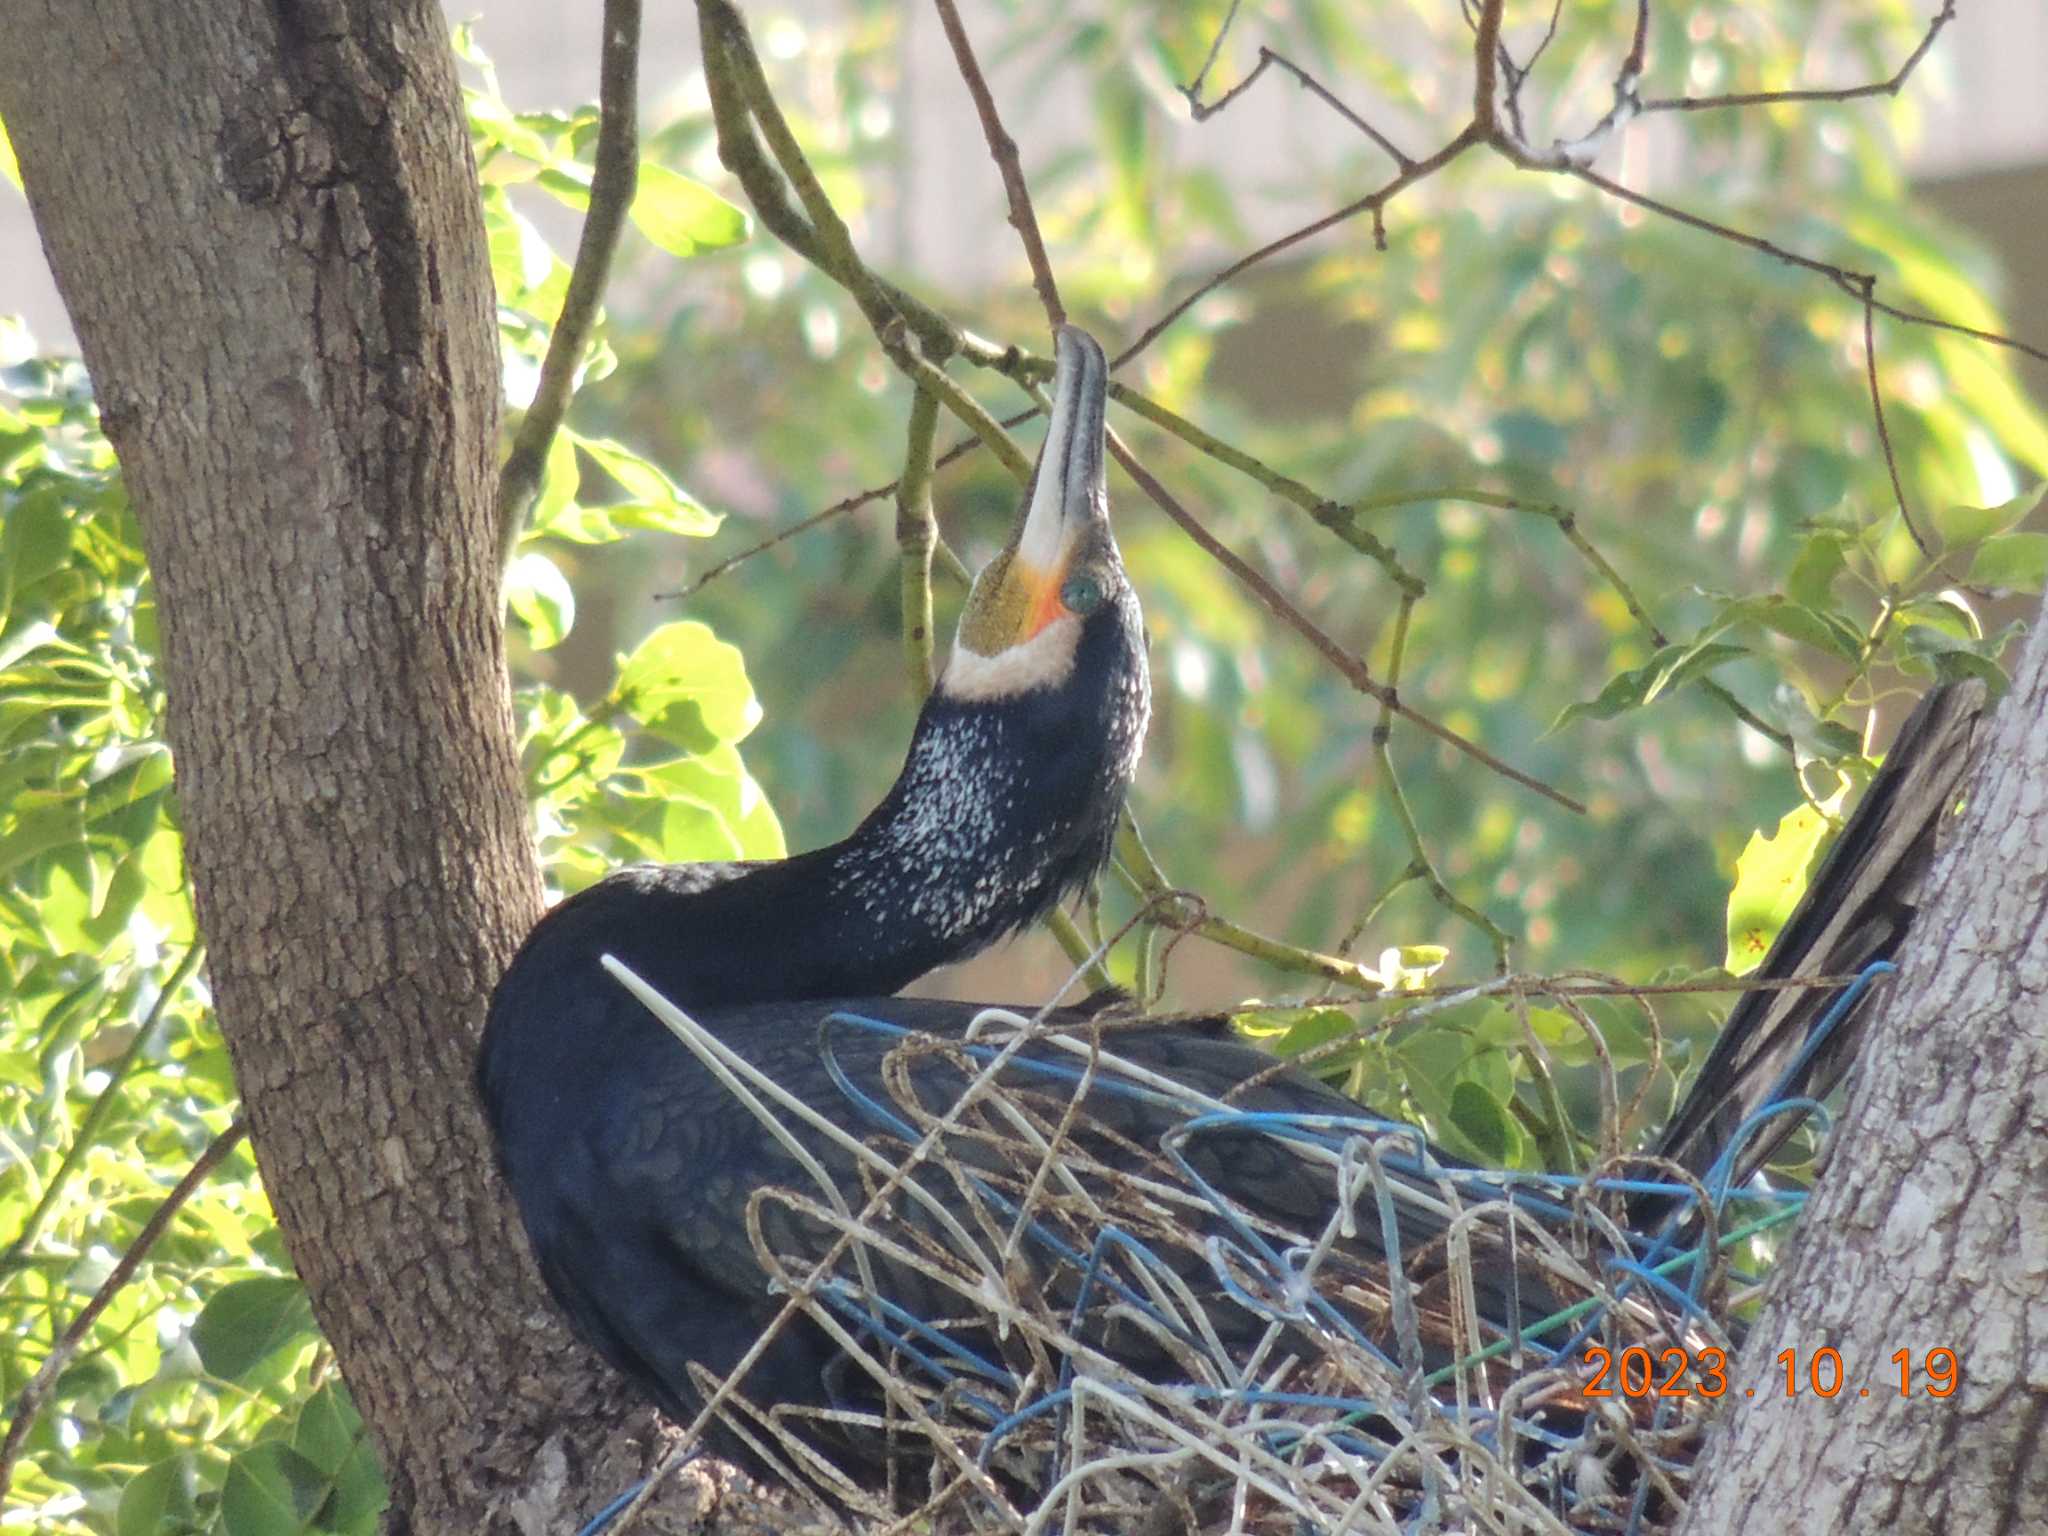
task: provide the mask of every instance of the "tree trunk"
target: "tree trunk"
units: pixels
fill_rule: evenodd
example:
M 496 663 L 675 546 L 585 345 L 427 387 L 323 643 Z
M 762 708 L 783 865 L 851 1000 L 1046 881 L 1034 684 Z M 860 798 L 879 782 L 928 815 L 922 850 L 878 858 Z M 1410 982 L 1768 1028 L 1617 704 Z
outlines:
M 1707 1443 L 1702 1478 L 1682 1529 L 1693 1536 L 1759 1530 L 1925 1536 L 2048 1531 L 2048 1029 L 2048 614 L 2029 637 L 2011 692 L 1994 714 L 1957 837 L 1933 871 L 1902 955 L 1899 989 L 1866 1043 L 1846 1111 L 1833 1133 L 1829 1165 L 1730 1382 L 1740 1402 Z M 1813 1357 L 1825 1346 L 1840 1352 L 1842 1391 L 1830 1399 L 1812 1391 Z M 1953 1396 L 1930 1396 L 1929 1354 L 1950 1349 L 1961 1371 Z M 1792 1350 L 1800 1391 L 1788 1396 L 1782 1352 Z M 1911 1396 L 1901 1394 L 1900 1350 L 1909 1352 Z M 1822 1361 L 1818 1381 L 1831 1385 L 1832 1364 Z
M 182 825 L 220 1025 L 231 1049 L 266 1185 L 315 1312 L 384 1458 L 396 1530 L 573 1529 L 571 1514 L 632 1480 L 646 1452 L 616 1438 L 615 1380 L 570 1340 L 545 1298 L 495 1171 L 471 1087 L 473 1045 L 489 989 L 541 903 L 508 703 L 492 514 L 499 389 L 492 292 L 475 178 L 443 16 L 425 0 L 161 6 L 156 0 L 12 0 L 0 9 L 0 105 L 141 523 L 157 592 Z

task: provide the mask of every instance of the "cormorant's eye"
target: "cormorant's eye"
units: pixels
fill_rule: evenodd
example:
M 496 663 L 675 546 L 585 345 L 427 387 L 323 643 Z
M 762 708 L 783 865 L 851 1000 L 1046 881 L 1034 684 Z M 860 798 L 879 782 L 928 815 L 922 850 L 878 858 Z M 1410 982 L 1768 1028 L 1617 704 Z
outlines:
M 1085 618 L 1099 607 L 1105 595 L 1102 583 L 1098 577 L 1087 573 L 1078 573 L 1069 577 L 1062 587 L 1060 595 L 1062 604 L 1071 612 Z

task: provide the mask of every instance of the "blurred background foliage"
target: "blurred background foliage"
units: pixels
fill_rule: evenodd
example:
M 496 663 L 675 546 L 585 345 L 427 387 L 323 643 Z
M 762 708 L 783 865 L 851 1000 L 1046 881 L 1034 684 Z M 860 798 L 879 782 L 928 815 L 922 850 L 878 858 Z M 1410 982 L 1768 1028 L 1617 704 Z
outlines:
M 1903 525 L 1871 418 L 1860 306 L 1826 281 L 1554 178 L 1473 154 L 1395 200 L 1378 250 L 1368 220 L 1348 224 L 1203 299 L 1120 379 L 1344 509 L 1423 583 L 1398 680 L 1405 700 L 1588 805 L 1572 815 L 1397 722 L 1383 763 L 1371 706 L 1113 474 L 1120 538 L 1150 624 L 1157 712 L 1133 808 L 1170 881 L 1256 931 L 1421 980 L 1487 977 L 1495 946 L 1419 881 L 1386 764 L 1444 883 L 1509 937 L 1516 970 L 1698 978 L 1766 931 L 1897 709 L 1933 675 L 1988 675 L 2048 563 L 2048 536 L 2024 527 L 2048 468 L 2048 425 L 1999 349 L 1947 332 L 1880 321 L 1878 376 L 1903 487 L 1929 551 Z M 886 496 L 746 553 L 901 468 L 909 395 L 838 288 L 754 230 L 719 167 L 701 81 L 646 82 L 670 107 L 644 137 L 642 190 L 605 325 L 507 580 L 520 723 L 543 858 L 559 891 L 630 859 L 767 857 L 841 836 L 893 779 L 915 710 L 903 663 L 893 505 Z M 82 371 L 0 330 L 0 1160 L 0 1387 L 13 1403 L 168 1190 L 234 1119 L 233 1077 L 211 1019 L 181 866 L 148 573 Z M 383 1498 L 372 1459 L 299 1294 L 246 1149 L 236 1148 L 184 1207 L 72 1356 L 23 1442 L 1 1523 L 91 1533 L 370 1531 Z M 1386 179 L 1386 158 L 1332 113 L 1313 156 L 1234 179 L 1184 151 L 1295 87 L 1276 75 L 1197 129 L 1178 90 L 1204 67 L 1225 3 L 1005 5 L 982 54 L 1082 108 L 1052 143 L 1018 135 L 1065 299 L 1113 351 L 1216 265 Z M 1584 1163 L 1596 1152 L 1603 1052 L 1652 1125 L 1721 999 L 1470 1004 L 1405 1016 L 1207 944 L 1139 930 L 1110 959 L 1127 982 L 1142 962 L 1167 1006 L 1243 1006 L 1245 1027 L 1290 1051 L 1345 1038 L 1322 1068 L 1466 1152 L 1517 1165 Z M 1914 205 L 1897 170 L 1911 96 L 1897 104 L 1823 103 L 1660 117 L 1632 184 L 1803 253 L 1879 275 L 1882 297 L 1962 325 L 1998 329 L 1997 274 L 1969 241 Z M 863 248 L 891 248 L 921 148 L 901 95 L 901 9 L 852 0 L 823 21 L 754 17 L 781 101 Z M 513 406 L 529 397 L 588 183 L 595 112 L 504 101 L 476 39 L 461 33 Z M 1306 1 L 1241 21 L 1209 70 L 1211 100 L 1276 47 L 1420 155 L 1463 110 L 1470 50 L 1456 10 Z M 1114 424 L 1210 527 L 1383 675 L 1399 590 L 1384 571 L 1281 499 L 1125 411 Z M 1657 11 L 1646 94 L 1778 89 L 1796 80 L 1818 24 L 1845 79 L 1888 76 L 1926 26 L 1905 4 L 1709 3 Z M 1527 100 L 1532 143 L 1580 132 L 1604 107 L 1627 8 L 1570 0 Z M 1020 253 L 986 291 L 947 291 L 904 249 L 888 273 L 981 336 L 1047 350 Z M 975 567 L 1003 536 L 1017 490 L 984 452 L 940 470 L 936 505 L 949 544 Z M 937 985 L 957 995 L 1040 998 L 1070 966 L 1035 934 Z M 998 415 L 1029 403 L 1005 380 L 954 371 Z M 1514 5 L 1508 37 L 1526 51 L 1551 12 Z M 1134 901 L 1107 880 L 1100 923 L 1113 929 Z M 940 568 L 941 634 L 963 592 Z

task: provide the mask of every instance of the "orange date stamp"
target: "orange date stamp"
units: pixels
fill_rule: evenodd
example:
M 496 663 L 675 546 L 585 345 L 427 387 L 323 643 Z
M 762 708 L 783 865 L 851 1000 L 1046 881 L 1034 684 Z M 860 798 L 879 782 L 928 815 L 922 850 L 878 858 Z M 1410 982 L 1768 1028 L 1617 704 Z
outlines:
M 1591 1373 L 1580 1389 L 1586 1398 L 1719 1398 L 1731 1394 L 1726 1352 L 1710 1345 L 1693 1351 L 1676 1346 L 1655 1350 L 1638 1344 L 1616 1352 L 1598 1344 L 1587 1347 L 1581 1358 Z M 1951 1397 L 1960 1382 L 1959 1361 L 1953 1349 L 1938 1347 L 1920 1352 L 1902 1348 L 1889 1357 L 1893 1373 L 1851 1391 L 1852 1396 L 1866 1398 L 1895 1389 L 1900 1396 Z M 1839 1397 L 1849 1385 L 1841 1354 L 1830 1345 L 1808 1352 L 1786 1348 L 1775 1358 L 1780 1371 L 1762 1391 L 1782 1390 L 1786 1396 Z M 1741 1389 L 1737 1396 L 1756 1397 L 1760 1388 Z

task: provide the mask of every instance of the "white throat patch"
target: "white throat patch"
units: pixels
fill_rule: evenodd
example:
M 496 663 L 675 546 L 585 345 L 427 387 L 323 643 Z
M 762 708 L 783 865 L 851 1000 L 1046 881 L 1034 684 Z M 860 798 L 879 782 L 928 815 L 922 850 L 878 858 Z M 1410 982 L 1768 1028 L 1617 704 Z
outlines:
M 1082 623 L 1078 616 L 1062 615 L 1045 626 L 1038 634 L 993 656 L 982 656 L 956 643 L 936 689 L 950 698 L 967 702 L 985 702 L 1013 697 L 1035 689 L 1058 687 L 1072 674 Z

